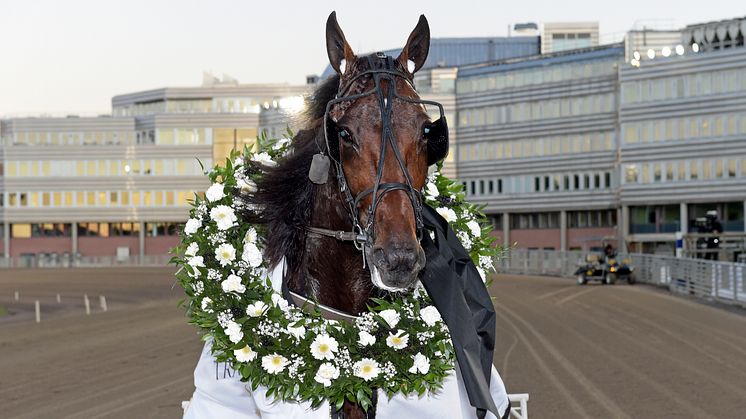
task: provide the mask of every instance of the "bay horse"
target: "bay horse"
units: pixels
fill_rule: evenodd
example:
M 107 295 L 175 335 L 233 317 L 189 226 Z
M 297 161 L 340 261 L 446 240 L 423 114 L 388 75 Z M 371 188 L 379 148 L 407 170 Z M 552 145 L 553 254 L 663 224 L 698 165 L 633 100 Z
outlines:
M 354 54 L 332 12 L 326 23 L 326 44 L 329 61 L 336 74 L 324 81 L 306 101 L 303 126 L 292 139 L 290 151 L 275 167 L 263 167 L 267 174 L 257 183 L 258 190 L 247 199 L 252 208 L 262 208 L 258 213 L 246 213 L 244 218 L 267 225 L 265 257 L 273 267 L 284 258 L 287 269 L 284 280 L 287 290 L 351 315 L 363 313 L 370 297 L 410 289 L 425 265 L 425 254 L 420 243 L 423 228 L 421 211 L 423 203 L 420 192 L 425 184 L 429 165 L 444 158 L 447 152 L 447 128 L 440 104 L 421 100 L 414 87 L 414 75 L 424 64 L 428 54 L 430 40 L 429 25 L 422 15 L 399 56 L 395 58 L 379 53 L 360 57 Z M 374 417 L 374 408 L 367 412 L 347 400 L 337 417 L 351 419 Z M 424 104 L 439 107 L 441 120 L 431 121 Z

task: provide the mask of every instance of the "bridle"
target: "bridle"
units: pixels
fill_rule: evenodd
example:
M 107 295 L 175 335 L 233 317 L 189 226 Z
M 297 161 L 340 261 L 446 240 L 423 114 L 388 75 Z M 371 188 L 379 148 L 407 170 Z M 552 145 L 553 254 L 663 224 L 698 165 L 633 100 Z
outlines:
M 366 57 L 368 69 L 357 74 L 344 84 L 340 80 L 340 85 L 336 97 L 327 104 L 324 116 L 324 136 L 329 156 L 334 163 L 338 184 L 353 226 L 352 232 L 333 230 L 316 227 L 305 227 L 310 236 L 316 235 L 331 237 L 344 241 L 352 241 L 355 246 L 363 255 L 363 264 L 365 265 L 365 247 L 373 247 L 374 233 L 375 213 L 385 194 L 394 191 L 404 191 L 409 198 L 413 207 L 418 241 L 421 239 L 424 227 L 422 216 L 422 193 L 413 186 L 413 180 L 405 164 L 392 127 L 393 104 L 395 100 L 422 105 L 431 105 L 439 108 L 440 118 L 425 125 L 423 136 L 428 140 L 428 166 L 445 158 L 448 151 L 448 135 L 447 124 L 442 105 L 433 101 L 409 98 L 399 95 L 396 90 L 396 79 L 402 79 L 415 90 L 411 75 L 396 69 L 396 59 L 379 52 Z M 373 185 L 354 196 L 349 187 L 344 172 L 339 147 L 338 119 L 330 115 L 337 104 L 342 106 L 371 95 L 376 96 L 381 115 L 382 126 L 380 156 Z M 391 146 L 392 153 L 404 177 L 404 182 L 382 182 L 387 146 Z M 349 94 L 353 87 L 365 77 L 373 77 L 373 86 L 369 91 Z M 358 206 L 367 195 L 372 195 L 372 201 L 367 210 L 366 223 L 362 224 Z M 386 89 L 381 83 L 387 81 Z

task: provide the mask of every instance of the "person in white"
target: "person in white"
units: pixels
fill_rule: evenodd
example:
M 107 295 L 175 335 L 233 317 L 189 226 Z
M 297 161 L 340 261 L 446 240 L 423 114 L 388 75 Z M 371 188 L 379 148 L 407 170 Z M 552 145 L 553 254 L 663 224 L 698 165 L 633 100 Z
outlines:
M 277 402 L 266 397 L 266 388 L 260 387 L 253 392 L 248 384 L 240 381 L 240 374 L 224 363 L 218 363 L 211 353 L 211 341 L 207 340 L 194 373 L 194 384 L 196 389 L 190 402 L 186 403 L 184 419 L 302 419 L 330 419 L 330 406 L 326 403 L 314 410 L 310 408 L 310 403 L 291 403 Z M 466 391 L 460 379 L 459 369 L 457 365 L 451 375 L 444 381 L 442 389 L 436 393 L 427 393 L 423 396 L 396 394 L 390 399 L 379 390 L 376 417 L 380 419 L 417 419 L 432 418 L 471 419 L 476 417 L 476 411 L 469 403 Z M 504 415 L 510 405 L 503 381 L 493 366 L 490 384 L 490 392 L 499 412 Z M 284 263 L 280 263 L 271 274 L 273 288 L 280 293 Z M 491 412 L 487 412 L 486 419 L 498 419 Z

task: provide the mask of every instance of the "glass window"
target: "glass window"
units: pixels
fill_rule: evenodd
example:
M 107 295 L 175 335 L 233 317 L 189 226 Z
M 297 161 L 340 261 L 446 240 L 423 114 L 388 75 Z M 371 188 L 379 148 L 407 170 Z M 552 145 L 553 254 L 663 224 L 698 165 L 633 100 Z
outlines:
M 691 160 L 690 163 L 690 174 L 689 179 L 691 180 L 695 180 L 699 179 L 698 161 L 696 160 Z

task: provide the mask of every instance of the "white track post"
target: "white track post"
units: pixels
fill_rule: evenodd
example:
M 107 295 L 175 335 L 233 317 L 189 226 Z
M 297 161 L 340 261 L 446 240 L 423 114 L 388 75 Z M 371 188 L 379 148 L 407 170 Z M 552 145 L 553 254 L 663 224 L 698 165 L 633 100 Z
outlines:
M 100 295 L 99 297 L 99 301 L 101 309 L 105 312 L 108 311 L 108 307 L 107 305 L 106 298 L 104 295 Z
M 84 301 L 86 313 L 86 315 L 90 315 L 90 303 L 89 298 L 86 293 L 85 295 L 84 293 Z
M 15 291 L 14 294 L 14 299 L 15 301 L 19 301 L 19 291 Z
M 41 319 L 40 310 L 40 304 L 39 300 L 36 300 L 35 303 L 35 313 L 36 323 L 40 323 Z
M 61 302 L 61 297 L 59 293 L 57 293 L 56 296 L 56 300 L 59 305 Z

